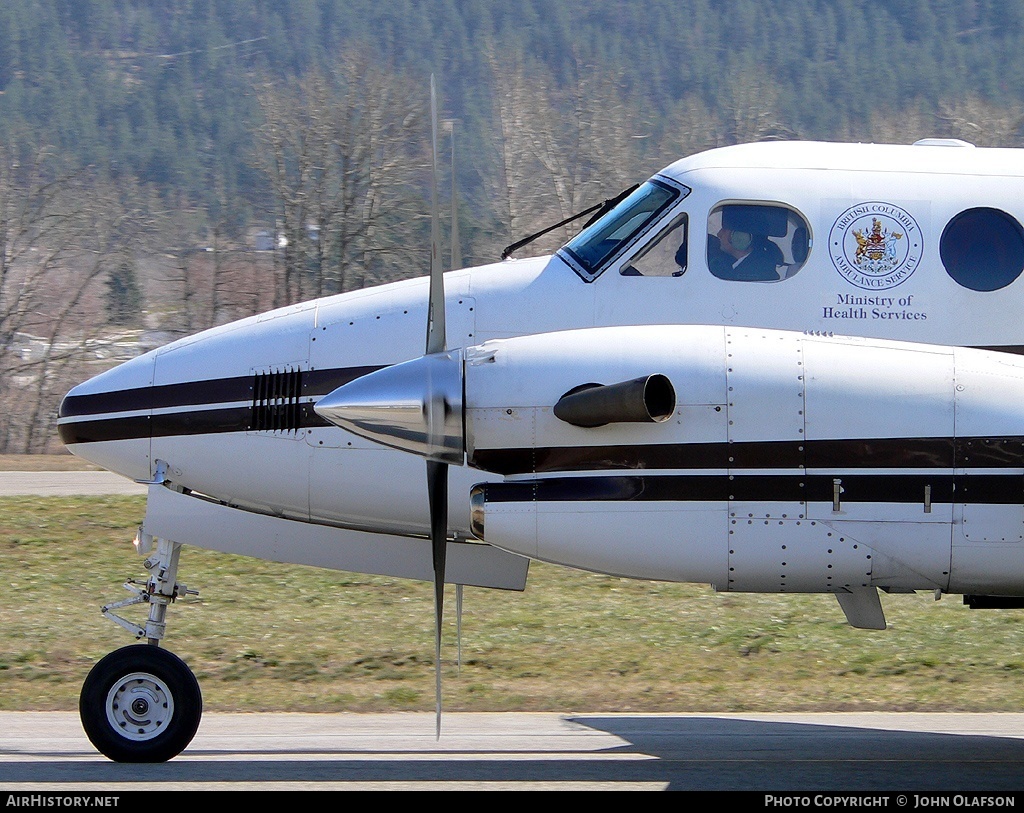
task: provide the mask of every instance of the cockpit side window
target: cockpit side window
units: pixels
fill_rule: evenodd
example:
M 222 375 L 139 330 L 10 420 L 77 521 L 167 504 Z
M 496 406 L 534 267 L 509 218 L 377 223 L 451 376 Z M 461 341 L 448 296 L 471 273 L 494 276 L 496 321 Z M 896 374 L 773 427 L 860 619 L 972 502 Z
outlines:
M 722 204 L 712 209 L 708 218 L 707 263 L 713 275 L 721 279 L 740 281 L 777 282 L 790 278 L 805 264 L 811 245 L 810 231 L 806 220 L 793 209 L 775 204 L 751 203 Z
M 623 264 L 619 272 L 625 276 L 682 276 L 687 267 L 687 217 L 685 213 L 673 219 L 670 224 L 651 240 L 630 261 Z
M 616 257 L 639 239 L 684 192 L 680 189 L 658 179 L 651 179 L 639 187 L 607 214 L 583 230 L 557 252 L 586 280 L 592 280 Z

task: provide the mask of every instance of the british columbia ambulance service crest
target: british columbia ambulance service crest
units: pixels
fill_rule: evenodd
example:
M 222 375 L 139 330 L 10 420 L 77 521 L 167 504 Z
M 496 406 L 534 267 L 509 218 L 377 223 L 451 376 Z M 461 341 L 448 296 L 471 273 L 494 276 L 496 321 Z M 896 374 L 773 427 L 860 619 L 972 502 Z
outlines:
M 850 207 L 835 222 L 829 234 L 829 250 L 832 261 L 837 270 L 847 281 L 860 288 L 870 290 L 882 290 L 895 287 L 910 277 L 920 262 L 922 246 L 921 232 L 914 218 L 905 210 L 895 205 L 879 202 L 869 202 Z

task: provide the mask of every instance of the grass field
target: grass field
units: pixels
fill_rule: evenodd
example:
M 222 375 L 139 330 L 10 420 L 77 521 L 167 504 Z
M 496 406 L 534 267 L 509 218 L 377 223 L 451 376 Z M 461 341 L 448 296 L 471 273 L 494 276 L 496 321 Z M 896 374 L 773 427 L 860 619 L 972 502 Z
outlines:
M 866 632 L 848 627 L 834 597 L 719 594 L 704 586 L 639 582 L 534 564 L 524 594 L 466 588 L 462 619 L 460 664 L 454 587 L 447 590 L 444 638 L 444 707 L 449 710 L 648 711 L 674 712 L 835 710 L 1020 711 L 1024 704 L 1024 658 L 1021 653 L 1022 611 L 970 611 L 953 595 L 936 602 L 931 594 L 882 596 L 890 629 Z M 433 605 L 429 584 L 283 565 L 186 547 L 178 577 L 201 594 L 171 606 L 166 646 L 189 662 L 200 680 L 208 710 L 364 711 L 433 709 Z M 122 582 L 147 575 L 129 542 L 145 511 L 142 497 L 8 498 L 0 502 L 0 708 L 7 710 L 75 709 L 81 684 L 92 664 L 110 650 L 135 642 L 128 633 L 100 616 L 99 606 L 128 596 Z M 141 622 L 145 611 L 136 606 L 123 614 Z

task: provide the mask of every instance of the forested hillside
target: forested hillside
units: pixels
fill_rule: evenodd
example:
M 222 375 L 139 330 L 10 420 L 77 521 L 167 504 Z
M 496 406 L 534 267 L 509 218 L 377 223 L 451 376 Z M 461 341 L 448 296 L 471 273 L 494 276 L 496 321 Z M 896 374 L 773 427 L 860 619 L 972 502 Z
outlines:
M 21 0 L 0 6 L 0 129 L 3 139 L 38 135 L 83 163 L 96 163 L 207 207 L 227 198 L 243 220 L 266 208 L 267 185 L 250 161 L 261 112 L 253 90 L 260 84 L 285 82 L 315 69 L 332 73 L 345 52 L 357 47 L 375 55 L 375 70 L 398 71 L 419 82 L 423 95 L 430 72 L 436 72 L 447 115 L 462 120 L 474 135 L 462 152 L 467 176 L 479 175 L 489 163 L 482 137 L 493 134 L 498 76 L 518 70 L 539 78 L 535 88 L 564 99 L 590 78 L 593 91 L 605 90 L 595 78 L 613 84 L 621 98 L 646 114 L 633 135 L 686 145 L 691 131 L 712 131 L 715 142 L 774 132 L 809 138 L 870 138 L 878 128 L 892 128 L 974 100 L 1014 108 L 1024 99 L 1024 6 L 1011 0 L 983 2 L 896 0 L 887 3 L 811 0 L 649 0 L 645 2 L 566 0 L 389 0 L 197 0 L 169 3 L 152 0 Z
M 957 136 L 979 144 L 1020 145 L 1024 98 L 1024 5 L 1010 0 L 891 0 L 886 4 L 849 0 L 588 0 L 388 0 L 21 0 L 0 6 L 0 397 L 35 405 L 0 421 L 0 452 L 51 448 L 53 407 L 67 381 L 80 376 L 85 342 L 131 329 L 124 354 L 139 349 L 139 330 L 153 342 L 291 301 L 423 272 L 428 209 L 428 78 L 435 73 L 440 93 L 444 161 L 455 159 L 461 256 L 466 264 L 495 260 L 507 243 L 605 198 L 682 155 L 717 144 L 781 137 L 909 142 L 926 135 Z M 111 347 L 87 347 L 96 364 L 110 363 Z M 548 249 L 569 235 L 562 229 L 531 251 Z

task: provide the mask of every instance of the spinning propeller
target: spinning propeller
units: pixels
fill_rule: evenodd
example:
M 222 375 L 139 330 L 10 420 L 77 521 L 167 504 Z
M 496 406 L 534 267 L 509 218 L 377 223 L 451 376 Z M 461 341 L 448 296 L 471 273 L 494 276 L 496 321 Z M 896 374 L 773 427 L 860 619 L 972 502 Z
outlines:
M 448 468 L 450 463 L 463 464 L 462 377 L 460 352 L 446 349 L 445 304 L 443 271 L 440 259 L 437 178 L 437 119 L 435 81 L 431 75 L 432 174 L 432 218 L 429 291 L 425 353 L 422 357 L 381 369 L 342 386 L 320 399 L 314 406 L 316 413 L 337 426 L 389 446 L 426 457 L 426 469 L 435 600 L 435 656 L 437 737 L 440 733 L 441 703 L 441 660 L 440 656 L 448 519 Z
M 439 738 L 441 709 L 441 640 L 448 515 L 448 462 L 428 458 L 426 462 L 435 601 L 435 668 L 436 690 L 436 733 Z M 432 220 L 430 256 L 430 274 L 426 344 L 426 356 L 446 351 L 445 299 L 443 273 L 439 255 L 439 233 L 437 171 L 437 119 L 435 82 L 432 74 L 431 82 L 432 174 L 431 182 L 432 204 Z M 447 406 L 443 399 L 433 398 L 425 414 L 432 418 L 440 417 L 442 428 L 444 423 L 443 412 Z M 435 429 L 435 421 L 430 419 L 428 426 L 431 431 Z M 439 409 L 443 415 L 436 415 Z

